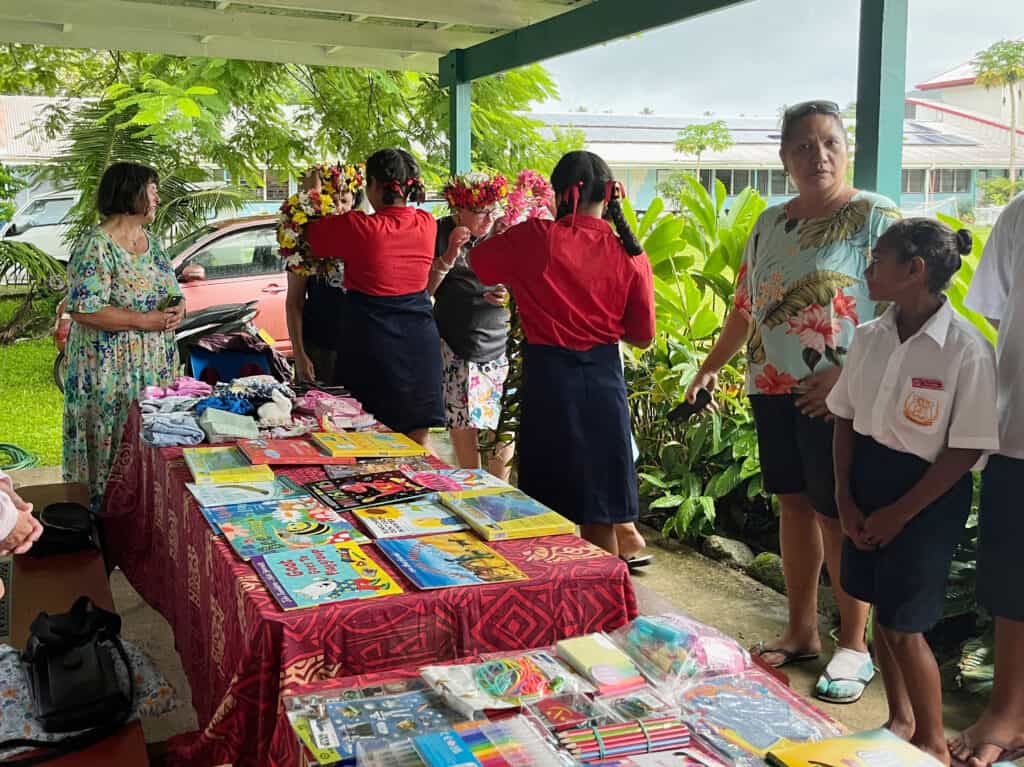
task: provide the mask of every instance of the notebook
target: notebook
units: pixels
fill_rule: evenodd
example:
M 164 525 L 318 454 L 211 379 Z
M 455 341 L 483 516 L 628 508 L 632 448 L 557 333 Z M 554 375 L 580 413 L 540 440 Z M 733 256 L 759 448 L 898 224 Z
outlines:
M 602 633 L 595 633 L 559 641 L 556 646 L 558 656 L 595 685 L 602 696 L 626 692 L 644 687 L 646 682 L 638 669 L 624 652 L 616 646 L 608 636 Z

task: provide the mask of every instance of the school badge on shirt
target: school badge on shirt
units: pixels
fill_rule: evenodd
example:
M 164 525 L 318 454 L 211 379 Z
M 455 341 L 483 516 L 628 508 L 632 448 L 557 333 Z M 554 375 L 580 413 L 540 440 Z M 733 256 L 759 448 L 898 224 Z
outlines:
M 944 388 L 942 381 L 935 379 L 913 378 L 911 390 L 904 401 L 903 414 L 908 421 L 923 427 L 929 427 L 935 424 L 940 417 L 941 411 L 939 399 L 941 395 L 934 395 L 930 392 L 941 392 Z

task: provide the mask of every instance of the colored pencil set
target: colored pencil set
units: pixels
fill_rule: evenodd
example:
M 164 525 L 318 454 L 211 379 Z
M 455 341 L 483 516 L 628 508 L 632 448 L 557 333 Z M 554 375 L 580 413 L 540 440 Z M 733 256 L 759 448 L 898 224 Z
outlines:
M 599 761 L 613 757 L 634 755 L 684 747 L 690 744 L 691 733 L 688 727 L 676 717 L 665 717 L 597 727 L 583 728 L 557 733 L 559 745 L 578 761 L 587 762 Z

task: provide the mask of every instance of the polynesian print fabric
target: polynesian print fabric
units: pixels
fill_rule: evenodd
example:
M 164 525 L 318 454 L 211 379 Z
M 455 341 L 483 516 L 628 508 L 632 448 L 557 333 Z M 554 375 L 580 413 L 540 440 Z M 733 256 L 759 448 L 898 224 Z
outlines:
M 832 366 L 841 366 L 857 324 L 875 318 L 883 309 L 870 300 L 864 274 L 879 236 L 901 215 L 893 202 L 880 195 L 858 191 L 844 207 L 825 217 L 803 219 L 789 218 L 784 205 L 771 206 L 761 214 L 749 238 L 740 269 L 733 305 L 751 315 L 753 324 L 747 351 L 747 394 L 788 395 L 801 379 Z
M 173 332 L 132 330 L 104 331 L 73 322 L 68 340 L 63 427 L 63 481 L 84 483 L 89 486 L 94 509 L 98 507 L 129 409 L 148 385 L 167 385 L 178 376 L 179 360 Z M 137 255 L 129 253 L 116 244 L 100 227 L 79 240 L 68 265 L 69 312 L 94 313 L 108 306 L 140 312 L 154 311 L 162 297 L 181 294 L 171 265 L 157 241 L 151 238 L 147 252 Z

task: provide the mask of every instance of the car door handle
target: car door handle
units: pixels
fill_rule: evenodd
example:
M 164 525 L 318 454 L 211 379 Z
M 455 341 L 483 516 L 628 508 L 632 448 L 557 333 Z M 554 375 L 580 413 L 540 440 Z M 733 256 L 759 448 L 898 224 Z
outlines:
M 270 284 L 263 288 L 261 292 L 265 293 L 276 294 L 287 291 L 287 287 L 283 287 L 276 284 Z

